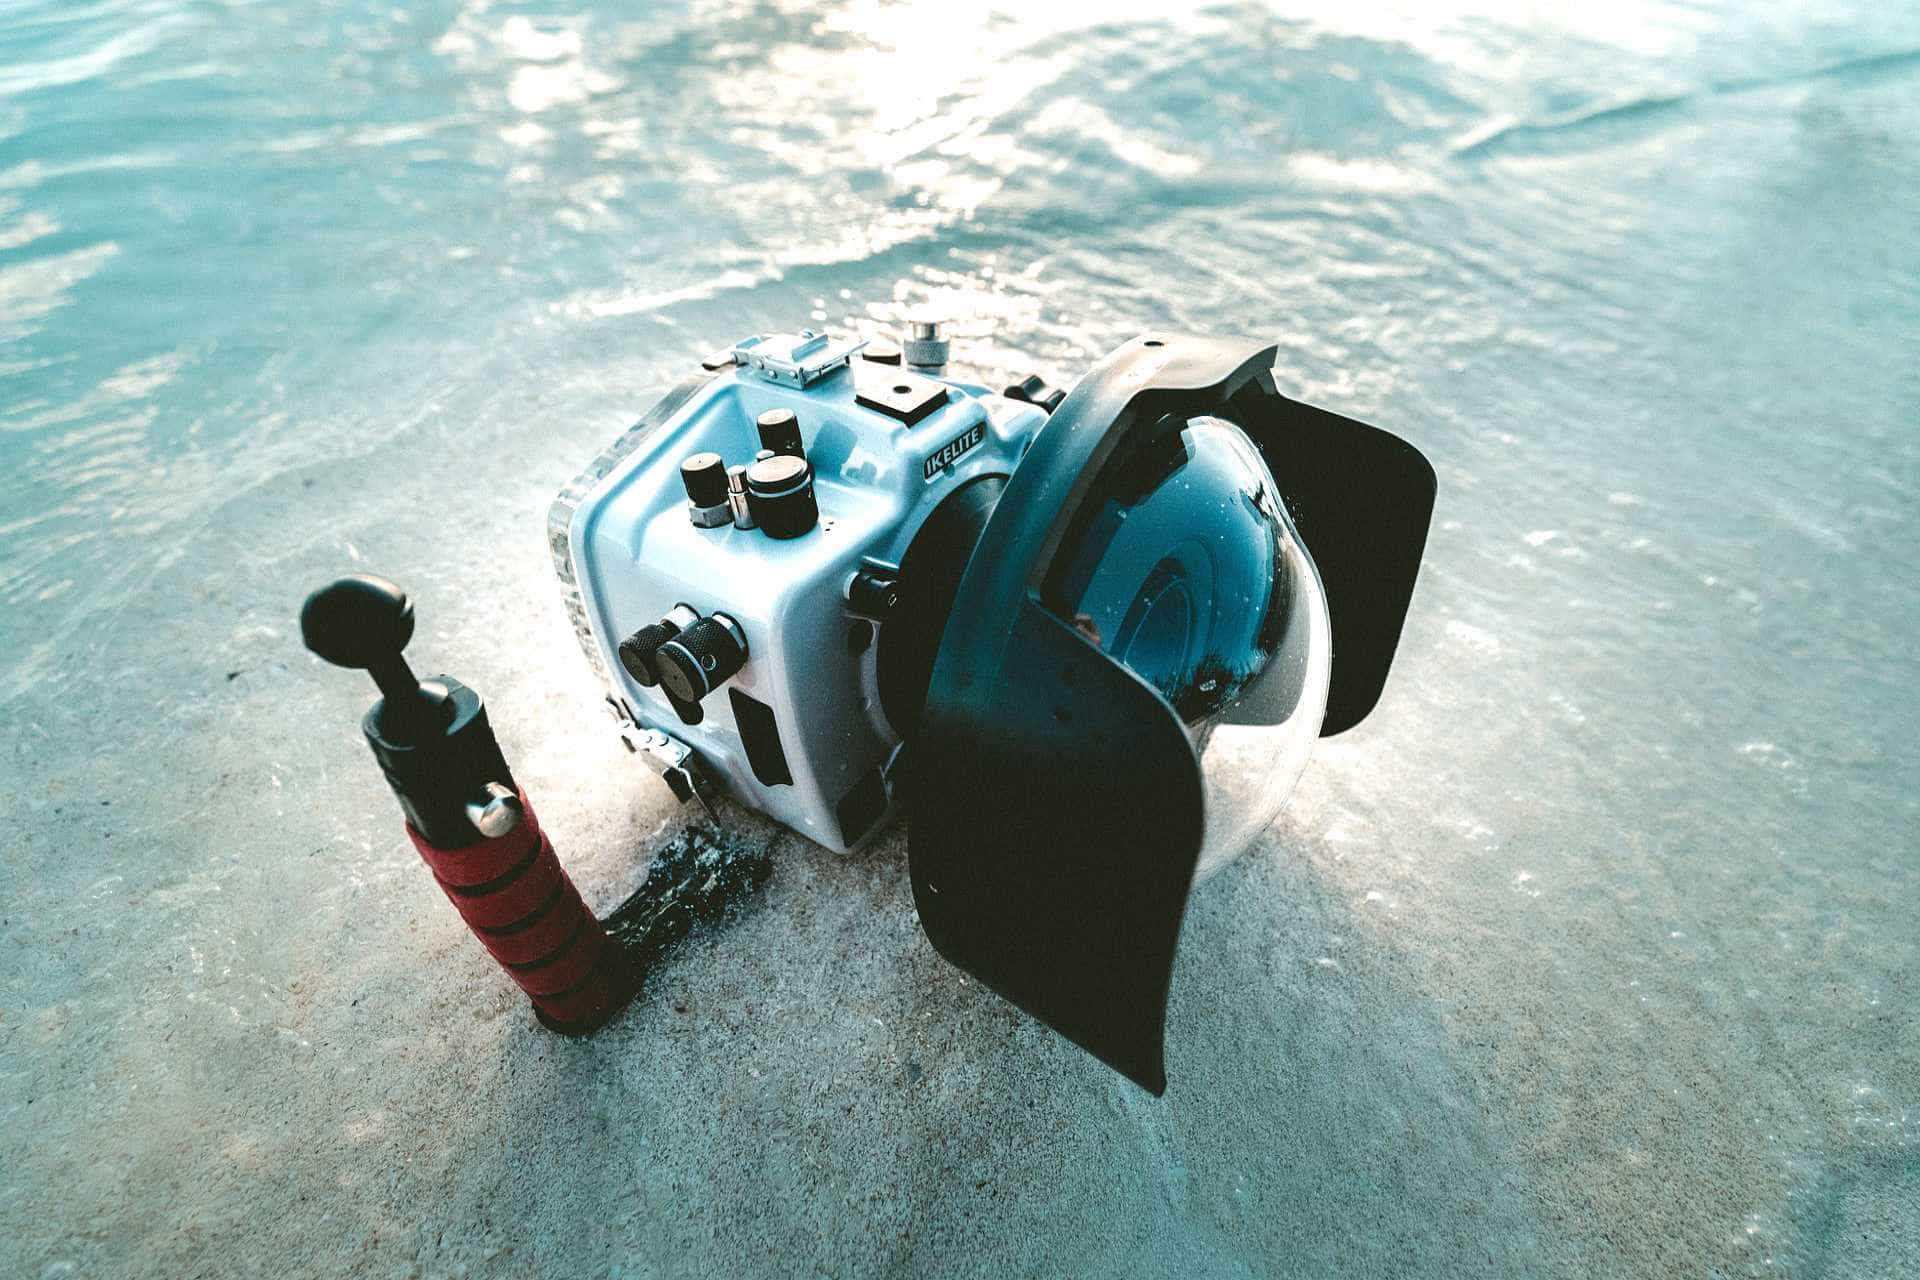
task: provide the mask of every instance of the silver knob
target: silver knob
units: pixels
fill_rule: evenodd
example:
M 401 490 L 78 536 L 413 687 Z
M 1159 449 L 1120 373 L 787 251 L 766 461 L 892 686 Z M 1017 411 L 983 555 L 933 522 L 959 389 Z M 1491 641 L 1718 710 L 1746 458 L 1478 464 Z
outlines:
M 904 361 L 909 366 L 925 370 L 937 371 L 944 368 L 948 361 L 950 348 L 943 323 L 937 320 L 921 319 L 908 322 L 907 339 L 902 345 Z

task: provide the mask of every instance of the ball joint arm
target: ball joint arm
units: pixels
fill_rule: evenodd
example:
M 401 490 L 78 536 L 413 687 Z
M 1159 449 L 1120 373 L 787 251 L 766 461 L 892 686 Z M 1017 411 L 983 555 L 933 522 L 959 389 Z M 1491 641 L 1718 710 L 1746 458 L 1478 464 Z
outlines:
M 461 848 L 511 831 L 521 816 L 516 784 L 500 750 L 478 693 L 450 676 L 418 680 L 401 652 L 414 633 L 414 607 L 404 591 L 392 582 L 368 574 L 339 579 L 309 596 L 300 614 L 303 639 L 313 653 L 336 666 L 366 670 L 382 694 L 363 717 L 362 730 L 410 824 L 423 837 L 440 848 Z

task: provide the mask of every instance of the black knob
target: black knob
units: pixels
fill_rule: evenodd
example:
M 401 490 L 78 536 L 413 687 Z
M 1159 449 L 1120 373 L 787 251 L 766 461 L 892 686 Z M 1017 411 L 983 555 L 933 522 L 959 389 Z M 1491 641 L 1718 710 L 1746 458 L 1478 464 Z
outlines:
M 379 722 L 395 740 L 410 740 L 436 726 L 444 717 L 448 693 L 439 681 L 424 689 L 401 654 L 414 632 L 415 619 L 411 599 L 396 583 L 370 574 L 342 578 L 310 594 L 301 609 L 300 622 L 304 643 L 315 654 L 333 665 L 366 670 L 380 689 Z
M 680 633 L 680 627 L 671 621 L 663 619 L 641 628 L 622 641 L 617 650 L 619 660 L 627 672 L 642 686 L 653 687 L 657 682 L 653 667 L 654 656 L 662 644 Z
M 300 617 L 303 640 L 309 649 L 324 660 L 337 666 L 368 670 L 388 704 L 400 714 L 423 697 L 419 684 L 401 654 L 413 634 L 415 621 L 411 599 L 395 582 L 368 574 L 344 577 L 312 593 L 305 601 Z
M 744 634 L 731 618 L 717 614 L 693 623 L 660 645 L 654 654 L 654 669 L 661 686 L 671 698 L 682 703 L 697 703 L 741 669 L 748 657 Z
M 901 599 L 900 583 L 897 575 L 865 569 L 856 573 L 850 581 L 847 594 L 849 607 L 854 614 L 876 621 L 887 621 L 898 607 Z
M 785 539 L 799 537 L 814 528 L 818 521 L 818 510 L 813 488 L 812 466 L 803 458 L 777 455 L 755 462 L 746 473 L 748 502 L 755 524 L 770 537 Z
M 757 420 L 758 434 L 763 447 L 777 455 L 805 456 L 805 449 L 797 416 L 791 409 L 777 408 L 761 413 Z
M 681 465 L 681 473 L 689 501 L 693 507 L 705 509 L 725 505 L 727 501 L 727 485 L 724 459 L 716 452 L 701 452 L 688 456 Z
M 300 621 L 304 642 L 310 650 L 331 664 L 356 669 L 369 669 L 400 654 L 413 635 L 415 621 L 411 599 L 395 582 L 369 575 L 357 575 L 340 579 L 310 594 L 301 610 Z
M 1035 405 L 1050 414 L 1064 401 L 1067 392 L 1050 386 L 1036 374 L 1030 374 L 1018 382 L 1007 386 L 1002 393 L 1006 398 Z

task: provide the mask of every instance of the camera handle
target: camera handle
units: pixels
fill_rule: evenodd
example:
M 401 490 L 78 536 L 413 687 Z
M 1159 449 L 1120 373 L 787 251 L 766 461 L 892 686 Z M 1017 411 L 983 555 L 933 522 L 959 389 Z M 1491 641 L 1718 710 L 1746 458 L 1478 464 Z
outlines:
M 530 998 L 541 1023 L 566 1035 L 590 1032 L 624 1007 L 638 990 L 639 975 L 625 947 L 610 939 L 563 870 L 523 791 L 512 779 L 477 692 L 447 675 L 420 682 L 401 654 L 414 630 L 413 606 L 404 591 L 386 579 L 364 575 L 339 579 L 309 596 L 300 615 L 303 638 L 310 651 L 336 666 L 367 670 L 382 694 L 363 718 L 362 730 L 405 815 L 408 837 L 467 926 Z

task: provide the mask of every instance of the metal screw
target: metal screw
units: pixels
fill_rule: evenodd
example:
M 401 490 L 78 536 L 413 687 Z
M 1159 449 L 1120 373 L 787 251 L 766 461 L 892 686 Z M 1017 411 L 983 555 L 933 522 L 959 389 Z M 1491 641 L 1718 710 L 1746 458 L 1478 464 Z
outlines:
M 516 792 L 499 782 L 489 782 L 485 788 L 485 799 L 467 804 L 466 811 L 469 821 L 486 838 L 499 838 L 516 828 L 523 817 L 524 809 Z

